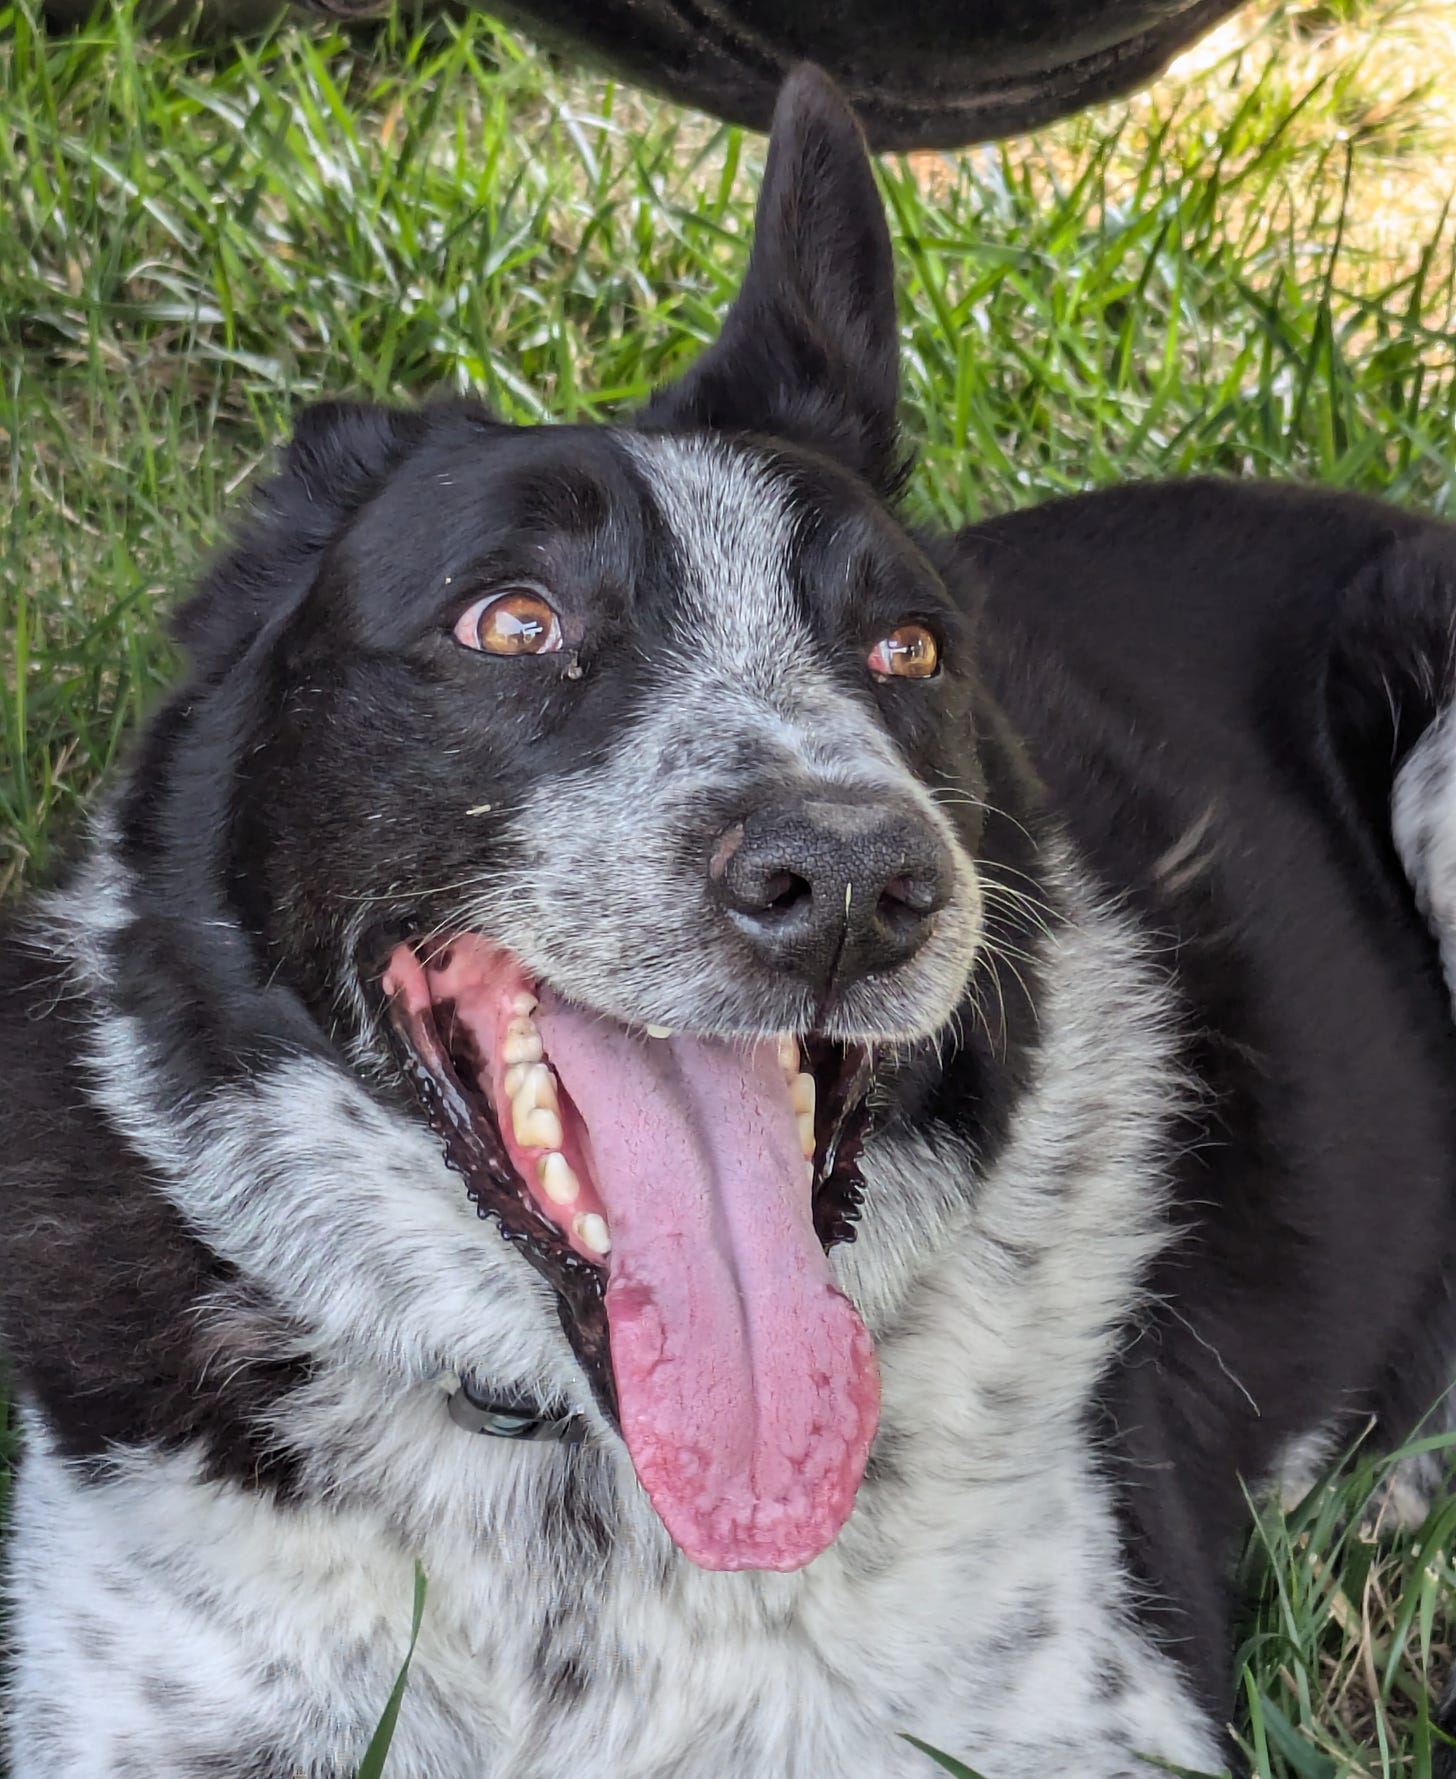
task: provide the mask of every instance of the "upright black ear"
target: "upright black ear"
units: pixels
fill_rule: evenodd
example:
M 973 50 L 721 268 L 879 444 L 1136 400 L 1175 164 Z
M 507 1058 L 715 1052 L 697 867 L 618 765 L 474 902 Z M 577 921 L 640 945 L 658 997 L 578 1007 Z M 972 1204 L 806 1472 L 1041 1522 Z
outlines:
M 802 442 L 830 453 L 887 492 L 898 480 L 897 430 L 898 348 L 891 246 L 864 139 L 845 100 L 822 70 L 806 63 L 786 80 L 776 106 L 750 261 L 741 290 L 716 341 L 679 381 L 654 397 L 644 416 L 646 424 L 762 432 Z
M 276 474 L 259 487 L 252 512 L 231 544 L 215 559 L 199 591 L 178 612 L 172 629 L 201 678 L 210 678 L 222 670 L 276 613 L 292 609 L 308 590 L 327 546 L 409 451 L 425 425 L 422 413 L 369 404 L 328 400 L 303 410 Z

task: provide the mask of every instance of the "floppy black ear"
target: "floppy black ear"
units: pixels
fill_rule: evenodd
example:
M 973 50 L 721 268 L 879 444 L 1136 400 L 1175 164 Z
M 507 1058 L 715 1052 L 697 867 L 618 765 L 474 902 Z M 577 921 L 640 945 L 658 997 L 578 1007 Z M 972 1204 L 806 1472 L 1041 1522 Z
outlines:
M 803 442 L 827 451 L 886 491 L 898 481 L 897 429 L 898 347 L 891 246 L 865 143 L 853 113 L 826 74 L 806 64 L 787 79 L 776 106 L 750 264 L 718 339 L 678 382 L 655 396 L 644 415 L 646 423 L 763 432 Z
M 423 415 L 372 404 L 328 400 L 303 410 L 275 474 L 258 488 L 252 512 L 233 541 L 213 563 L 198 593 L 177 613 L 172 630 L 200 677 L 212 678 L 245 648 L 271 617 L 296 606 L 310 586 L 326 547 L 408 452 L 421 433 Z

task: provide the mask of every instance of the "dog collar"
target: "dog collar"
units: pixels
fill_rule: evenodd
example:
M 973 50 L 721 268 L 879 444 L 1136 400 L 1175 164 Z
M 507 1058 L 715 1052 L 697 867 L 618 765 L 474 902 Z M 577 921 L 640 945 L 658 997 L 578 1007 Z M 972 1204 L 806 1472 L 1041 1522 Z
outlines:
M 585 1426 L 581 1416 L 573 1414 L 552 1417 L 543 1413 L 539 1404 L 526 1400 L 503 1400 L 490 1398 L 467 1378 L 448 1396 L 447 1405 L 452 1422 L 467 1432 L 517 1440 L 553 1440 L 570 1444 L 581 1443 L 585 1435 Z

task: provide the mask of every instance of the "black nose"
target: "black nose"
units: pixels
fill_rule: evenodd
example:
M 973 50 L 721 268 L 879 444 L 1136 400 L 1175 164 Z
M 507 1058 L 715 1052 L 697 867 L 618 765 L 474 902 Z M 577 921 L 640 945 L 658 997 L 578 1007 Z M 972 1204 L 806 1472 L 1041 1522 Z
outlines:
M 933 916 L 950 898 L 954 867 L 948 847 L 921 816 L 863 796 L 854 801 L 821 799 L 765 804 L 720 836 L 709 864 L 710 886 L 728 916 L 767 962 L 802 976 L 818 988 L 846 983 L 907 961 L 928 938 Z

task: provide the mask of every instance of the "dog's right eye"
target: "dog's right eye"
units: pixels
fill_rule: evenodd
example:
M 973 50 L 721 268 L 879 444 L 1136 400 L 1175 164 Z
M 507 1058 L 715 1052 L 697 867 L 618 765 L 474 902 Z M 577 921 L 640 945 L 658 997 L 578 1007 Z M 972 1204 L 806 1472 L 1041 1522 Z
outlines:
M 473 603 L 456 622 L 453 632 L 455 640 L 464 647 L 479 652 L 501 656 L 553 653 L 562 647 L 561 623 L 554 609 L 539 591 L 526 587 L 516 587 L 495 593 Z

